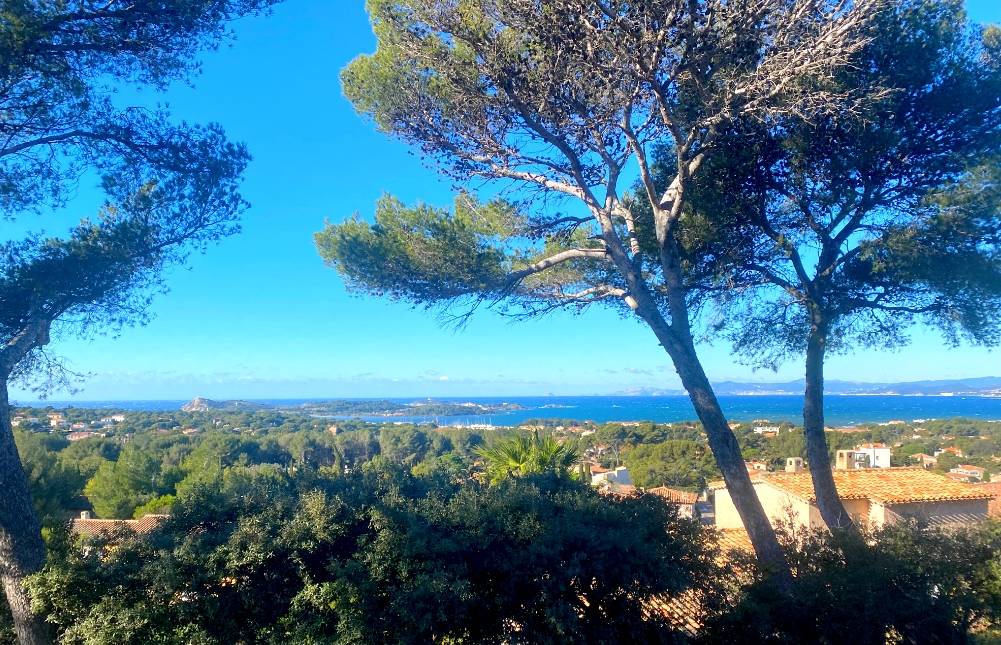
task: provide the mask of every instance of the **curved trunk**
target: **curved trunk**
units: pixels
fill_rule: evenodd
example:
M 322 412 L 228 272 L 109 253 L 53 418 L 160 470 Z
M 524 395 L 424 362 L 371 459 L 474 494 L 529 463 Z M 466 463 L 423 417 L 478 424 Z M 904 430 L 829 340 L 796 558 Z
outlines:
M 708 442 L 727 487 L 729 494 L 747 532 L 760 564 L 774 575 L 781 588 L 787 589 L 792 581 L 789 567 L 772 527 L 756 493 L 734 433 L 730 428 L 715 394 L 698 358 L 693 345 L 675 341 L 666 347 L 707 435 Z
M 31 612 L 29 595 L 24 587 L 25 577 L 41 569 L 45 558 L 45 548 L 38 519 L 34 509 L 26 477 L 15 445 L 11 421 L 6 380 L 0 380 L 0 489 L 3 493 L 0 497 L 0 576 L 13 619 L 15 632 L 21 645 L 41 645 L 52 642 L 46 624 Z
M 822 518 L 830 529 L 842 529 L 854 531 L 855 526 L 838 495 L 830 463 L 829 449 L 825 433 L 824 406 L 824 363 L 826 351 L 826 332 L 823 325 L 815 325 L 811 328 L 807 348 L 803 415 L 806 449 L 816 502 Z
M 637 275 L 631 262 L 623 257 L 615 259 L 628 283 L 631 295 L 630 307 L 651 329 L 670 357 L 707 435 L 707 440 L 727 487 L 736 510 L 746 530 L 760 564 L 784 594 L 789 592 L 793 583 L 791 572 L 775 533 L 755 491 L 735 436 L 732 432 L 698 357 L 691 332 L 682 271 L 675 254 L 669 252 L 658 230 L 662 245 L 661 256 L 672 321 L 669 325 L 649 293 L 644 280 Z M 609 243 L 609 248 L 616 249 L 614 244 Z

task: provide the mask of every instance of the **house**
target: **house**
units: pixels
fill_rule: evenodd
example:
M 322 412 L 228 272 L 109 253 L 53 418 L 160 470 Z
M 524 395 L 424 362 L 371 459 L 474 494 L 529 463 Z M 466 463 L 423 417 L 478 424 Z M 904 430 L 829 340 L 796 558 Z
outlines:
M 748 472 L 752 473 L 757 471 L 764 472 L 768 471 L 768 463 L 764 461 L 758 460 L 745 461 Z
M 856 522 L 879 526 L 908 519 L 939 525 L 969 523 L 987 517 L 989 500 L 994 499 L 994 493 L 976 486 L 954 481 L 943 475 L 920 468 L 839 469 L 833 472 L 836 487 L 847 511 Z M 809 471 L 760 474 L 753 478 L 753 487 L 769 519 L 776 525 L 790 522 L 797 527 L 820 528 L 825 526 L 815 502 L 812 479 Z M 727 529 L 743 527 L 729 494 L 722 482 L 709 485 L 714 494 L 716 527 Z
M 944 454 L 950 454 L 956 457 L 963 457 L 964 455 L 962 450 L 954 446 L 944 448 L 935 450 L 933 456 L 938 457 Z
M 596 486 L 599 492 L 606 495 L 624 496 L 625 497 L 636 495 L 639 490 L 632 484 L 617 483 L 613 481 L 602 480 Z
M 590 466 L 591 480 L 592 485 L 611 484 L 632 485 L 632 481 L 628 469 L 624 466 L 620 466 L 613 469 L 606 469 L 593 464 Z
M 994 494 L 995 498 L 988 503 L 988 516 L 996 518 L 1001 518 L 1001 482 L 992 482 L 976 484 L 977 488 Z
M 843 427 L 830 428 L 832 427 L 825 428 L 825 432 L 835 432 L 847 434 L 856 433 L 867 433 L 871 431 L 866 427 L 848 426 L 841 426 Z
M 67 435 L 67 440 L 72 442 L 81 440 L 93 437 L 104 437 L 105 435 L 101 433 L 90 431 L 75 431 L 77 432 L 72 432 Z
M 852 450 L 837 450 L 836 455 L 836 468 L 842 470 L 872 468 L 889 468 L 891 451 L 885 444 L 863 444 Z
M 596 445 L 589 447 L 585 450 L 585 455 L 590 458 L 599 458 L 606 452 L 613 448 L 607 444 L 596 444 Z
M 964 476 L 970 479 L 974 479 L 980 481 L 984 479 L 985 469 L 977 466 L 966 464 L 962 464 L 949 470 L 949 473 L 953 473 Z
M 938 461 L 936 457 L 923 453 L 916 453 L 909 458 L 922 467 L 927 468 L 931 468 L 935 466 Z
M 880 443 L 864 443 L 854 448 L 855 455 L 864 455 L 868 460 L 868 467 L 873 468 L 889 468 L 891 465 L 891 449 L 884 444 Z
M 780 431 L 780 426 L 757 426 L 753 428 L 753 432 L 757 434 L 768 436 L 773 436 L 777 435 Z
M 660 497 L 670 504 L 678 507 L 680 517 L 691 518 L 697 518 L 698 514 L 695 507 L 699 497 L 697 493 L 671 488 L 664 486 L 649 488 L 646 492 Z
M 159 514 L 150 514 L 138 519 L 131 520 L 99 519 L 92 518 L 89 512 L 83 511 L 80 517 L 72 519 L 71 530 L 75 534 L 87 537 L 110 537 L 125 528 L 137 534 L 144 534 L 152 531 L 170 516 Z
M 870 456 L 863 453 L 858 453 L 853 450 L 838 450 L 836 453 L 836 470 L 848 470 L 870 468 Z

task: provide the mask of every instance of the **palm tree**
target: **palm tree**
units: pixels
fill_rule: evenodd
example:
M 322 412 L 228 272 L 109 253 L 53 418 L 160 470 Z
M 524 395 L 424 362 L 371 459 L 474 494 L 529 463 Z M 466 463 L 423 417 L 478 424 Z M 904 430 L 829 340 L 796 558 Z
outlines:
M 537 432 L 534 437 L 532 458 L 535 472 L 552 472 L 561 477 L 570 477 L 575 471 L 574 467 L 578 460 L 578 454 L 566 444 L 558 442 L 552 435 L 539 439 Z
M 522 435 L 495 442 L 491 446 L 478 448 L 477 453 L 486 461 L 486 472 L 491 483 L 495 484 L 509 477 L 518 477 L 530 474 L 553 473 L 560 477 L 569 477 L 573 476 L 578 458 L 576 451 L 549 436 L 543 439 L 536 432 L 531 436 Z

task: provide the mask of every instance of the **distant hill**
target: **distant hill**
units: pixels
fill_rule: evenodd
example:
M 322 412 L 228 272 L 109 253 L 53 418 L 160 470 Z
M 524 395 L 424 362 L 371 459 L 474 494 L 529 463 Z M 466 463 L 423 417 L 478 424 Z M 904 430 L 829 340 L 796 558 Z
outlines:
M 942 380 L 929 380 L 895 383 L 878 383 L 831 380 L 825 382 L 826 394 L 837 395 L 976 396 L 1001 397 L 1001 377 L 977 377 L 977 378 Z M 805 383 L 800 379 L 794 381 L 771 383 L 750 383 L 726 381 L 714 385 L 715 392 L 720 395 L 802 395 Z M 623 392 L 624 395 L 676 395 L 685 393 L 679 390 L 634 389 Z
M 857 395 L 934 395 L 1001 396 L 1001 377 L 981 377 L 979 378 L 944 380 L 930 380 L 894 383 L 873 383 L 831 380 L 824 383 L 827 394 Z M 782 383 L 748 383 L 726 382 L 716 385 L 716 393 L 729 395 L 748 394 L 802 394 L 805 382 L 799 380 Z
M 271 410 L 303 413 L 315 416 L 340 416 L 349 417 L 372 416 L 442 416 L 483 415 L 497 412 L 523 409 L 521 405 L 510 403 L 496 403 L 484 404 L 469 402 L 462 403 L 440 402 L 429 400 L 410 403 L 403 403 L 387 400 L 338 400 L 310 402 L 294 405 L 272 404 L 239 400 L 215 400 L 198 397 L 180 407 L 182 411 L 191 412 L 218 411 L 239 412 Z
M 182 406 L 181 410 L 187 412 L 224 411 L 236 412 L 245 411 L 257 411 L 269 409 L 269 406 L 261 403 L 239 400 L 214 400 L 201 397 L 197 397 Z

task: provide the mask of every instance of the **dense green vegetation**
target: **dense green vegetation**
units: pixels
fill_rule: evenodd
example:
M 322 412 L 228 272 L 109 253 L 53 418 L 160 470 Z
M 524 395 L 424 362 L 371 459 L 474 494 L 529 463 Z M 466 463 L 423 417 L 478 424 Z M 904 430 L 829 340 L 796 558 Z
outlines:
M 232 468 L 182 494 L 170 521 L 147 539 L 121 539 L 114 548 L 86 547 L 61 533 L 51 541 L 49 564 L 30 584 L 38 606 L 66 643 L 295 643 L 564 642 L 569 638 L 598 643 L 625 637 L 641 642 L 670 642 L 673 633 L 662 616 L 644 619 L 638 598 L 691 588 L 712 569 L 711 536 L 654 497 L 608 500 L 578 482 L 542 475 L 485 486 L 472 481 L 456 482 L 446 477 L 415 478 L 397 466 L 366 467 L 349 478 L 322 469 L 291 473 L 275 468 Z
M 156 510 L 166 510 L 179 493 L 231 469 L 252 470 L 269 467 L 291 473 L 302 469 L 329 469 L 340 474 L 377 459 L 428 473 L 442 469 L 461 474 L 470 470 L 477 448 L 486 441 L 480 431 L 399 424 L 372 424 L 356 421 L 341 421 L 334 424 L 302 414 L 265 411 L 241 412 L 128 412 L 71 408 L 63 411 L 19 409 L 16 416 L 39 421 L 25 424 L 14 433 L 29 476 L 36 505 L 46 526 L 53 527 L 63 523 L 70 512 L 92 507 L 99 518 L 127 518 Z M 66 424 L 83 424 L 96 435 L 73 441 L 66 440 L 70 426 L 58 432 L 42 431 L 48 414 L 64 414 Z
M 67 442 L 68 427 L 58 432 L 17 430 L 17 440 L 50 546 L 49 564 L 31 582 L 36 604 L 66 643 L 383 642 L 561 642 L 571 633 L 590 643 L 625 637 L 644 642 L 674 642 L 681 638 L 660 615 L 644 613 L 643 597 L 693 588 L 704 600 L 707 640 L 733 638 L 738 624 L 759 635 L 827 643 L 866 609 L 869 633 L 931 633 L 944 640 L 994 623 L 1001 584 L 1001 545 L 997 529 L 946 535 L 897 528 L 876 534 L 872 548 L 819 535 L 785 544 L 796 574 L 796 605 L 751 574 L 740 587 L 712 556 L 719 551 L 712 532 L 681 520 L 655 496 L 605 497 L 580 481 L 574 463 L 585 454 L 608 466 L 625 462 L 639 487 L 663 485 L 695 489 L 718 476 L 699 424 L 534 424 L 530 427 L 487 430 L 354 421 L 331 423 L 301 414 L 262 412 L 114 412 L 71 408 L 62 412 L 67 423 L 84 423 L 108 435 Z M 870 440 L 895 445 L 895 460 L 913 451 L 956 445 L 989 463 L 1001 437 L 1001 423 L 954 419 L 911 424 L 866 426 L 864 433 L 828 433 L 832 450 Z M 126 518 L 167 512 L 172 517 L 150 536 L 84 540 L 67 532 L 67 517 L 89 506 L 99 517 Z M 735 429 L 745 455 L 779 467 L 786 456 L 804 455 L 802 431 L 784 422 L 775 436 L 764 436 L 747 424 Z M 18 417 L 46 419 L 51 410 L 18 409 Z M 852 557 L 852 574 L 846 575 L 843 559 Z M 838 602 L 839 612 L 817 610 Z
M 864 542 L 842 532 L 799 533 L 795 539 L 789 534 L 779 532 L 796 575 L 793 595 L 779 596 L 760 582 L 746 587 L 734 606 L 710 618 L 702 637 L 705 642 L 773 643 L 851 643 L 859 645 L 894 643 L 997 643 L 1001 611 L 1001 524 L 992 523 L 949 532 L 919 531 L 908 525 L 892 525 L 877 531 L 864 531 Z M 977 633 L 971 638 L 968 632 L 972 628 Z
M 51 528 L 62 524 L 70 514 L 91 508 L 101 518 L 125 518 L 169 510 L 180 493 L 227 470 L 271 468 L 289 472 L 305 469 L 324 469 L 336 473 L 351 472 L 374 460 L 409 468 L 416 475 L 447 473 L 458 479 L 481 473 L 496 480 L 499 474 L 545 470 L 534 466 L 532 438 L 549 451 L 548 464 L 572 454 L 607 467 L 627 465 L 636 485 L 647 488 L 663 485 L 696 491 L 720 476 L 699 423 L 543 423 L 535 421 L 520 427 L 488 429 L 319 419 L 302 414 L 267 411 L 237 412 L 131 412 L 69 408 L 61 411 L 67 424 L 82 423 L 99 435 L 73 441 L 65 439 L 70 427 L 51 433 L 46 425 L 52 409 L 17 409 L 17 417 L 39 421 L 25 424 L 14 433 L 43 524 Z M 832 461 L 835 450 L 853 448 L 863 442 L 881 442 L 892 448 L 894 465 L 913 465 L 908 456 L 948 447 L 960 448 L 964 457 L 941 454 L 935 469 L 944 472 L 960 463 L 983 466 L 988 474 L 1001 472 L 1001 422 L 958 419 L 889 425 L 869 424 L 848 432 L 827 432 Z M 774 436 L 755 433 L 752 424 L 743 424 L 734 430 L 746 459 L 765 461 L 772 470 L 781 469 L 787 457 L 806 457 L 802 430 L 788 423 L 774 423 L 779 430 Z M 506 450 L 507 465 L 495 468 L 483 459 Z

